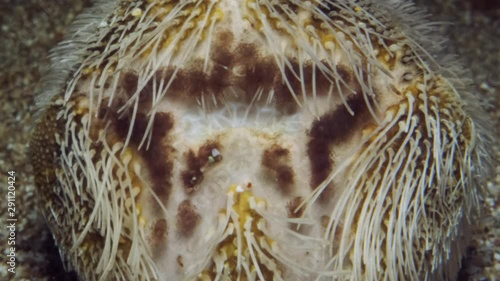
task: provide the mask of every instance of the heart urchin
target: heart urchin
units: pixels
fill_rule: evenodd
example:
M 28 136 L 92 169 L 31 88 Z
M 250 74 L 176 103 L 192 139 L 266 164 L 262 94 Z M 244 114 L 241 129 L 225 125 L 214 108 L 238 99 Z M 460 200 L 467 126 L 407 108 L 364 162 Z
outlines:
M 484 138 L 477 106 L 460 71 L 447 60 L 434 58 L 441 38 L 432 35 L 433 29 L 411 5 L 393 1 L 317 1 L 224 0 L 214 1 L 122 0 L 100 2 L 74 24 L 72 35 L 53 52 L 53 69 L 41 100 L 43 111 L 31 144 L 41 208 L 65 260 L 85 280 L 389 280 L 450 279 L 457 271 L 463 246 L 460 238 L 472 208 L 478 203 L 478 179 L 483 172 Z

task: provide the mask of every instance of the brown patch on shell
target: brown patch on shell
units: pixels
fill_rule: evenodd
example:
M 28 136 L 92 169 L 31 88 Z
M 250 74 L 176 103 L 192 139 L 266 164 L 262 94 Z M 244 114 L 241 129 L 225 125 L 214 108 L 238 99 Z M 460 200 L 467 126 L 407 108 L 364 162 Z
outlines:
M 177 210 L 177 229 L 179 233 L 185 236 L 191 236 L 195 228 L 199 224 L 200 216 L 195 207 L 189 200 L 184 200 L 179 206 Z
M 290 155 L 290 151 L 276 144 L 265 150 L 262 156 L 261 161 L 262 164 L 271 175 L 277 183 L 278 188 L 284 193 L 288 193 L 292 187 L 294 183 L 295 178 L 295 174 L 293 170 L 289 165 L 291 157 Z
M 297 209 L 303 201 L 303 198 L 301 197 L 295 197 L 287 203 L 288 215 L 289 218 L 298 218 L 302 217 L 303 214 L 305 209 L 305 206 L 300 207 L 302 208 Z
M 198 149 L 197 155 L 190 149 L 185 155 L 187 169 L 181 172 L 181 178 L 185 189 L 188 194 L 193 193 L 198 185 L 203 181 L 204 175 L 204 168 L 210 164 L 214 164 L 223 160 L 219 150 L 220 144 L 214 141 L 209 141 L 203 145 Z
M 352 109 L 355 115 L 351 115 L 346 106 L 340 105 L 338 108 L 323 115 L 312 123 L 309 133 L 309 141 L 307 151 L 310 161 L 312 174 L 311 179 L 311 188 L 315 189 L 319 185 L 326 179 L 332 170 L 333 162 L 331 154 L 331 145 L 336 145 L 346 142 L 355 133 L 360 131 L 372 117 L 367 106 L 362 93 L 358 93 L 347 101 L 348 106 Z M 324 194 L 320 197 L 331 197 L 327 194 L 332 191 L 325 188 Z

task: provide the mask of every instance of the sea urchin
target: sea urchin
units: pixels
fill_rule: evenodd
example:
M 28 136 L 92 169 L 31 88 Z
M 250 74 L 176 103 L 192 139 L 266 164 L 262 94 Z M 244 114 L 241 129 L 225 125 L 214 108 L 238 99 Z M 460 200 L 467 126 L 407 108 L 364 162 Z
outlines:
M 401 1 L 301 0 L 118 0 L 99 1 L 75 22 L 66 40 L 54 49 L 52 70 L 40 99 L 41 114 L 30 145 L 40 205 L 65 261 L 84 280 L 446 280 L 454 278 L 464 246 L 460 236 L 479 200 L 481 175 L 484 171 L 485 137 L 477 100 L 467 87 L 466 75 L 451 60 L 439 55 L 441 38 L 413 5 Z

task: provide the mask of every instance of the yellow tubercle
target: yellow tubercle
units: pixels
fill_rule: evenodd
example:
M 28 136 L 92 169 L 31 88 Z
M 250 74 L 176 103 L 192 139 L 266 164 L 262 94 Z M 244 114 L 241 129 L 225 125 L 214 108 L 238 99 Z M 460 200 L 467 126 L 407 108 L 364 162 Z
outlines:
M 324 47 L 327 49 L 333 50 L 334 47 L 337 43 L 336 37 L 332 34 L 330 33 L 326 33 L 322 32 L 321 35 L 321 41 Z
M 281 270 L 274 268 L 267 268 L 268 261 L 274 259 L 261 244 L 261 241 L 265 241 L 268 245 L 272 244 L 274 240 L 267 236 L 257 225 L 265 222 L 264 218 L 258 212 L 256 207 L 265 205 L 265 199 L 255 198 L 250 188 L 237 185 L 231 185 L 228 191 L 228 196 L 233 199 L 233 205 L 227 214 L 230 218 L 227 228 L 231 225 L 238 228 L 222 240 L 218 245 L 216 250 L 218 261 L 214 260 L 213 264 L 198 276 L 198 280 L 205 280 L 204 278 L 214 279 L 218 272 L 231 277 L 231 280 L 249 280 L 249 276 L 254 275 L 257 271 L 257 275 L 264 277 L 265 280 L 273 280 L 274 277 L 281 276 Z M 222 264 L 220 260 L 222 257 Z
M 95 70 L 91 67 L 87 67 L 83 69 L 82 72 L 83 75 L 88 75 L 90 74 Z
M 212 16 L 212 20 L 219 21 L 223 20 L 225 15 L 224 16 L 224 12 L 219 8 L 215 8 Z
M 131 13 L 133 15 L 131 16 L 138 17 L 142 16 L 143 12 L 142 9 L 138 8 L 134 8 L 136 9 L 133 9 Z

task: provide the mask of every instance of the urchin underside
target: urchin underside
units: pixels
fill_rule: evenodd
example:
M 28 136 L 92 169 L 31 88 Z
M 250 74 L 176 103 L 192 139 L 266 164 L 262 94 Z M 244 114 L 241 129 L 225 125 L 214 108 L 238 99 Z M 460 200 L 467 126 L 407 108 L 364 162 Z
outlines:
M 477 196 L 473 173 L 482 149 L 481 129 L 467 112 L 459 90 L 422 53 L 421 47 L 400 26 L 413 25 L 416 35 L 424 27 L 388 14 L 386 9 L 405 14 L 417 13 L 407 4 L 318 1 L 225 1 L 170 1 L 120 2 L 95 28 L 95 36 L 82 47 L 81 58 L 59 93 L 46 93 L 52 97 L 36 129 L 31 146 L 42 210 L 68 263 L 85 279 L 181 280 L 188 279 L 213 280 L 394 280 L 428 278 L 450 278 L 459 261 L 449 261 L 450 254 L 461 250 L 455 241 Z

